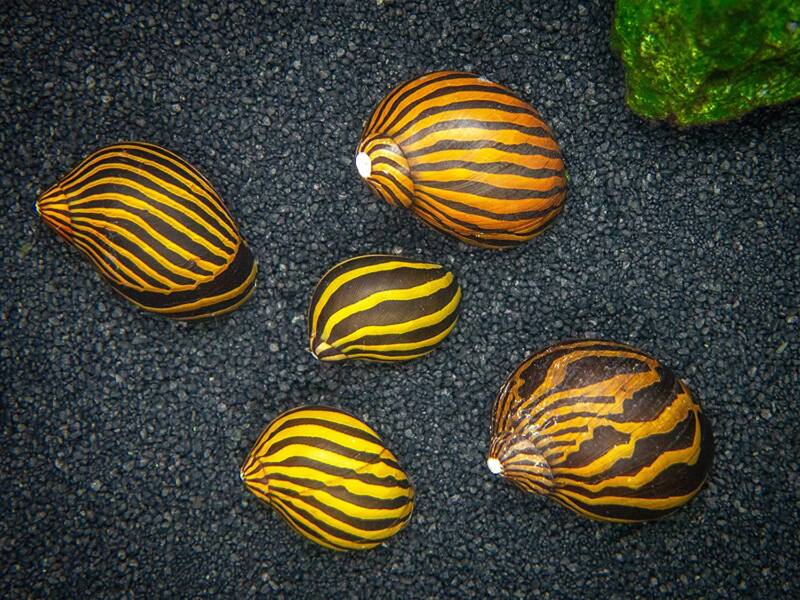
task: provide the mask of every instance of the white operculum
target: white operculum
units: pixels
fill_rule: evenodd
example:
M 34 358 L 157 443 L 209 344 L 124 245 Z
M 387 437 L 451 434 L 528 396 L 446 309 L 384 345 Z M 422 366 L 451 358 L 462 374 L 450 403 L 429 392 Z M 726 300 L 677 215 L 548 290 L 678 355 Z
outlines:
M 501 462 L 497 459 L 492 457 L 487 459 L 487 465 L 489 469 L 492 473 L 496 475 L 501 473 L 502 469 Z

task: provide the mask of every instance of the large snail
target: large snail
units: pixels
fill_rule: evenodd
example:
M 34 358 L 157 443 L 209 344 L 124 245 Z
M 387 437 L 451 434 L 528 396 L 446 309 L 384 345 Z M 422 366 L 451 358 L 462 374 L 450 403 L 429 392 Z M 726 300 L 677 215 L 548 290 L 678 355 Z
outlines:
M 444 71 L 427 74 L 399 85 L 381 100 L 364 128 L 357 152 L 356 165 L 360 174 L 374 191 L 391 205 L 407 208 L 431 227 L 472 245 L 498 249 L 513 247 L 539 234 L 561 210 L 566 190 L 565 172 L 559 146 L 551 130 L 534 108 L 507 88 L 470 73 Z
M 309 350 L 322 361 L 357 359 L 380 361 L 409 360 L 427 354 L 449 334 L 457 322 L 461 290 L 453 275 L 440 265 L 394 255 L 365 255 L 343 261 L 328 271 L 318 283 L 312 295 L 308 312 Z
M 685 384 L 663 365 L 640 350 L 615 342 L 587 340 L 555 344 L 525 360 L 506 381 L 494 405 L 488 466 L 493 473 L 501 475 L 523 490 L 550 497 L 579 514 L 595 519 L 622 522 L 635 522 L 655 519 L 675 511 L 698 493 L 707 478 L 714 451 L 711 427 Z
M 111 145 L 96 151 L 38 198 L 36 208 L 41 217 L 64 239 L 83 253 L 105 279 L 118 293 L 143 309 L 176 319 L 198 319 L 232 311 L 245 302 L 254 290 L 258 265 L 226 206 L 206 178 L 178 155 L 154 145 L 138 141 Z
M 393 453 L 387 449 L 375 431 L 358 419 L 340 410 L 321 406 L 305 406 L 285 412 L 272 421 L 259 437 L 241 467 L 240 476 L 248 490 L 261 500 L 271 506 L 300 534 L 322 546 L 336 550 L 361 550 L 373 548 L 395 534 L 406 525 L 412 513 L 414 502 L 413 488 Z

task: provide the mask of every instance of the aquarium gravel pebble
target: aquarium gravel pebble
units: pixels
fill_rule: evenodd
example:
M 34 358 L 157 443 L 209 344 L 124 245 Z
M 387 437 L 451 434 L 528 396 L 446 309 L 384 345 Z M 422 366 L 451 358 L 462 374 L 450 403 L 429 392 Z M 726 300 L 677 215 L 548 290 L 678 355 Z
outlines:
M 0 14 L 0 179 L 4 190 L 0 215 L 0 396 L 0 597 L 541 598 L 795 598 L 800 596 L 800 393 L 800 104 L 760 110 L 727 124 L 689 130 L 645 121 L 626 108 L 623 66 L 609 48 L 612 2 L 350 1 L 335 2 L 182 3 L 13 3 Z M 590 521 L 497 479 L 486 467 L 492 402 L 505 379 L 528 354 L 560 340 L 589 337 L 618 340 L 656 356 L 689 386 L 712 424 L 716 449 L 708 484 L 686 507 L 658 522 L 631 526 Z M 372 195 L 353 163 L 362 127 L 376 103 L 399 82 L 439 69 L 471 71 L 507 86 L 538 109 L 560 143 L 569 180 L 564 209 L 545 233 L 513 250 L 500 252 L 470 247 L 438 233 Z M 194 324 L 149 315 L 118 297 L 76 251 L 50 231 L 33 209 L 36 198 L 96 148 L 126 140 L 144 140 L 179 153 L 214 183 L 260 264 L 254 297 L 230 315 Z M 415 508 L 408 526 L 374 551 L 335 553 L 301 538 L 243 487 L 238 468 L 265 425 L 291 407 L 316 403 L 346 411 L 378 430 L 414 484 Z M 308 351 L 305 317 L 312 289 L 330 265 L 367 253 L 389 253 L 437 263 L 454 273 L 463 291 L 459 324 L 431 355 L 401 364 L 322 363 Z

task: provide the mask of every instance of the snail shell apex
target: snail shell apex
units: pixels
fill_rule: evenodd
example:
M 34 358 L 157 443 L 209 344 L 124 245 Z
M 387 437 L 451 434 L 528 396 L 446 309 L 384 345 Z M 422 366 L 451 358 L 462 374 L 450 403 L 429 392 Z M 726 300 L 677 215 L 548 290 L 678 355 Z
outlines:
M 655 359 L 630 346 L 601 340 L 585 340 L 555 344 L 525 360 L 508 378 L 494 404 L 487 467 L 525 491 L 547 496 L 581 515 L 600 520 L 620 522 L 637 522 L 660 518 L 676 510 L 694 497 L 705 483 L 713 457 L 713 435 L 709 423 L 684 383 Z
M 412 178 L 410 166 L 398 144 L 390 137 L 379 135 L 370 138 L 361 144 L 356 159 L 358 171 L 369 183 L 390 205 L 410 208 L 414 200 L 415 186 Z
M 62 238 L 82 252 L 100 274 L 119 294 L 145 310 L 176 319 L 199 319 L 230 312 L 245 302 L 255 290 L 257 263 L 227 208 L 208 180 L 186 161 L 168 150 L 144 142 L 126 142 L 105 147 L 93 153 L 37 199 L 36 212 Z
M 406 82 L 396 87 L 377 105 L 365 127 L 357 151 L 357 169 L 372 190 L 391 205 L 407 208 L 429 226 L 469 244 L 497 249 L 514 247 L 542 232 L 562 208 L 566 189 L 566 178 L 559 146 L 550 129 L 535 109 L 506 88 L 470 73 L 443 71 L 428 74 Z

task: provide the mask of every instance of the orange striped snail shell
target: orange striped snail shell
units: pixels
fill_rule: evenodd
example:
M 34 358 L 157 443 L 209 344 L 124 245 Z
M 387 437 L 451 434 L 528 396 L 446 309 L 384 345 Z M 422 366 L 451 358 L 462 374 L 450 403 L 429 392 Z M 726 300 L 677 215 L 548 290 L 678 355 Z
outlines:
M 523 490 L 547 496 L 579 514 L 602 521 L 635 522 L 655 519 L 673 512 L 693 498 L 705 483 L 714 453 L 711 426 L 685 384 L 658 361 L 639 350 L 619 343 L 599 340 L 584 340 L 555 344 L 529 357 L 512 373 L 502 388 L 493 409 L 488 467 Z
M 541 233 L 562 208 L 566 191 L 565 171 L 559 146 L 551 130 L 534 108 L 507 88 L 470 73 L 443 71 L 427 74 L 399 85 L 380 101 L 366 124 L 357 150 L 356 165 L 360 174 L 376 194 L 392 205 L 406 208 L 431 227 L 472 245 L 496 249 L 515 247 Z
M 282 413 L 267 426 L 257 440 L 240 469 L 240 476 L 247 489 L 262 501 L 271 506 L 300 534 L 320 545 L 335 550 L 364 550 L 376 547 L 407 526 L 414 507 L 414 489 L 397 458 L 385 445 L 376 432 L 361 420 L 335 408 L 320 406 L 303 406 Z
M 92 154 L 37 199 L 36 210 L 46 223 L 71 245 L 80 250 L 101 275 L 119 294 L 145 310 L 176 319 L 198 319 L 230 312 L 245 302 L 254 291 L 258 263 L 239 233 L 238 227 L 227 208 L 208 180 L 180 156 L 154 145 L 140 142 L 125 142 L 104 147 Z

